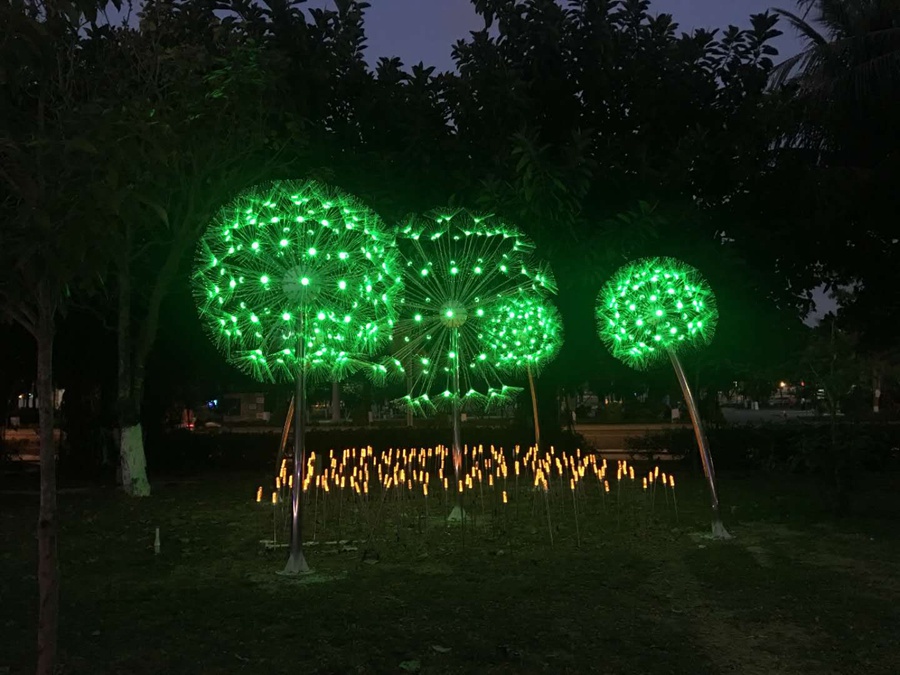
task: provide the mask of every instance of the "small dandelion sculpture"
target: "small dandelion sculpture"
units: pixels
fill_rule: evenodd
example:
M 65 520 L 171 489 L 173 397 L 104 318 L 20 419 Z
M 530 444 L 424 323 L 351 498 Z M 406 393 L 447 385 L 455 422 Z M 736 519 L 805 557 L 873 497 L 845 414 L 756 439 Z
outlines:
M 599 292 L 596 308 L 599 335 L 611 354 L 636 370 L 645 370 L 668 358 L 674 367 L 690 414 L 710 490 L 713 514 L 712 535 L 718 538 L 731 538 L 722 523 L 717 494 L 714 468 L 707 439 L 701 423 L 695 400 L 688 383 L 678 353 L 705 346 L 713 340 L 718 317 L 714 294 L 700 271 L 683 262 L 670 258 L 646 258 L 634 261 L 618 269 Z
M 367 357 L 389 341 L 395 318 L 394 301 L 400 287 L 400 272 L 392 237 L 376 214 L 350 196 L 334 188 L 311 181 L 275 181 L 247 189 L 223 207 L 209 225 L 198 246 L 193 277 L 194 292 L 201 321 L 228 361 L 261 382 L 289 381 L 295 383 L 295 410 L 305 410 L 306 379 L 313 376 L 337 381 L 365 365 Z M 291 555 L 283 573 L 293 574 L 309 572 L 301 547 L 304 434 L 303 414 L 294 415 L 295 432 Z
M 540 434 L 534 378 L 543 368 L 558 355 L 563 341 L 563 325 L 558 311 L 551 301 L 533 292 L 521 292 L 499 301 L 484 329 L 484 339 L 489 360 L 493 362 L 498 371 L 504 372 L 525 373 L 528 378 L 532 402 L 536 446 L 540 447 Z
M 430 412 L 438 408 L 449 409 L 452 417 L 454 466 L 458 474 L 461 459 L 460 416 L 462 408 L 491 407 L 508 403 L 519 389 L 502 384 L 496 361 L 489 356 L 490 343 L 486 331 L 492 319 L 502 313 L 503 301 L 522 292 L 544 295 L 555 291 L 555 282 L 548 267 L 535 260 L 533 244 L 516 229 L 493 216 L 481 216 L 464 209 L 444 209 L 408 219 L 398 236 L 397 244 L 405 263 L 404 288 L 394 340 L 393 366 L 407 377 L 409 393 L 400 401 L 417 413 Z

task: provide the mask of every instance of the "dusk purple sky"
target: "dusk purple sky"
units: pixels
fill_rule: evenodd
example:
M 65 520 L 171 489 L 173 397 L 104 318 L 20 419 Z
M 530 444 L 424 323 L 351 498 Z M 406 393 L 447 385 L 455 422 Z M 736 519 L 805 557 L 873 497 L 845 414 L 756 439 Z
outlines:
M 372 6 L 367 12 L 368 60 L 373 63 L 379 56 L 399 56 L 407 66 L 422 61 L 441 70 L 452 69 L 451 49 L 455 41 L 468 35 L 469 31 L 480 29 L 483 24 L 473 11 L 470 0 L 370 0 Z M 653 0 L 651 10 L 657 13 L 671 13 L 682 31 L 689 31 L 695 28 L 717 28 L 733 24 L 746 27 L 750 15 L 775 6 L 794 8 L 794 0 L 740 0 Z M 780 53 L 776 61 L 797 52 L 798 41 L 787 27 L 781 27 L 786 34 L 774 42 Z M 309 7 L 334 7 L 334 0 L 311 0 Z

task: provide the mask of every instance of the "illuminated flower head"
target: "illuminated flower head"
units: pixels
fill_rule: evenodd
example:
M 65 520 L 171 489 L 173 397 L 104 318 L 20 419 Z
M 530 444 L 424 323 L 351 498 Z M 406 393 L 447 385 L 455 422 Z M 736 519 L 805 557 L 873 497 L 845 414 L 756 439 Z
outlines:
M 558 354 L 563 342 L 563 326 L 558 311 L 551 301 L 533 292 L 522 292 L 499 301 L 484 329 L 483 341 L 490 359 L 501 372 L 524 372 L 529 369 L 535 375 Z
M 211 222 L 198 245 L 193 276 L 194 293 L 201 319 L 213 340 L 231 363 L 261 381 L 294 381 L 301 365 L 309 375 L 339 379 L 363 365 L 364 358 L 389 342 L 395 318 L 393 304 L 400 287 L 400 272 L 392 238 L 377 215 L 348 194 L 313 181 L 274 181 L 249 188 L 225 205 Z
M 718 317 L 714 294 L 705 279 L 698 270 L 683 262 L 670 258 L 644 258 L 629 263 L 617 270 L 599 292 L 596 308 L 599 335 L 612 355 L 635 369 L 643 370 L 668 357 L 668 350 L 682 351 L 687 348 L 705 346 L 713 340 Z
M 492 320 L 503 311 L 505 301 L 523 292 L 545 295 L 555 291 L 555 282 L 548 267 L 534 259 L 534 245 L 515 228 L 490 215 L 479 215 L 463 209 L 444 209 L 408 219 L 398 235 L 397 245 L 404 260 L 404 290 L 399 306 L 391 365 L 411 381 L 410 393 L 402 401 L 418 413 L 448 406 L 457 396 L 454 380 L 457 358 L 460 372 L 459 401 L 469 407 L 489 407 L 510 402 L 518 389 L 504 385 L 499 377 L 496 360 L 488 353 L 491 345 L 487 336 Z

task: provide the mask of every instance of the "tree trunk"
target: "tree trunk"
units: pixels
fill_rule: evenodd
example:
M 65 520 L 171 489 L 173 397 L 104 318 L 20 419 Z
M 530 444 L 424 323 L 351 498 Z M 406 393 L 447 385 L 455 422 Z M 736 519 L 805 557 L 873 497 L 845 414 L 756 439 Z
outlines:
M 119 285 L 117 346 L 118 350 L 117 391 L 117 403 L 119 420 L 119 451 L 122 487 L 127 494 L 141 497 L 150 495 L 150 487 L 146 472 L 146 463 L 140 419 L 140 412 L 143 384 L 143 363 L 135 363 L 132 340 L 131 321 L 132 298 L 129 253 L 130 227 L 126 231 L 126 252 L 119 261 L 118 279 Z
M 35 331 L 37 344 L 37 384 L 39 404 L 40 466 L 40 500 L 38 524 L 38 577 L 39 597 L 37 675 L 53 675 L 56 660 L 59 604 L 59 580 L 57 543 L 56 462 L 56 449 L 54 439 L 54 402 L 52 376 L 52 354 L 55 328 L 52 309 L 41 307 Z

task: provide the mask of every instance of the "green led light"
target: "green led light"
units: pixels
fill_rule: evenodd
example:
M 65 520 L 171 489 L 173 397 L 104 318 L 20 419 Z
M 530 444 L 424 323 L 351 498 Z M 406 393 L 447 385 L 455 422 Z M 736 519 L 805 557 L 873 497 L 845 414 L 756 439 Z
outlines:
M 409 277 L 399 307 L 392 359 L 384 365 L 410 387 L 408 395 L 398 401 L 418 413 L 427 413 L 440 406 L 462 403 L 468 410 L 509 404 L 520 389 L 503 384 L 503 372 L 514 370 L 505 363 L 499 367 L 490 335 L 491 321 L 508 322 L 503 303 L 525 291 L 541 296 L 556 292 L 550 269 L 534 258 L 534 246 L 520 231 L 493 216 L 481 217 L 463 209 L 448 209 L 408 218 L 397 239 L 397 245 L 406 261 Z M 459 388 L 453 381 L 459 363 Z M 509 270 L 522 270 L 522 274 L 508 274 Z M 433 363 L 444 364 L 439 369 Z
M 489 356 L 503 372 L 520 372 L 530 369 L 534 375 L 557 356 L 562 345 L 564 333 L 560 316 L 554 305 L 547 299 L 531 291 L 524 291 L 500 302 L 488 323 L 485 332 Z
M 718 316 L 713 292 L 699 271 L 683 262 L 669 258 L 648 258 L 635 261 L 620 268 L 602 288 L 597 298 L 596 311 L 598 333 L 611 354 L 633 368 L 643 370 L 667 358 L 668 351 L 708 345 L 713 339 Z M 627 308 L 632 316 L 636 314 L 638 318 L 629 321 L 623 315 L 623 308 Z M 685 304 L 681 298 L 690 298 L 690 304 Z
M 199 241 L 192 280 L 199 314 L 214 341 L 230 362 L 261 381 L 295 381 L 299 367 L 326 380 L 337 380 L 366 365 L 367 359 L 389 341 L 396 320 L 395 303 L 401 287 L 400 262 L 391 232 L 377 216 L 351 196 L 312 181 L 277 181 L 251 188 L 237 195 L 219 211 Z M 227 268 L 230 294 L 215 290 Z M 299 345 L 302 341 L 308 345 L 301 363 Z M 244 284 L 244 279 L 259 279 L 260 284 Z M 365 255 L 353 257 L 347 251 L 363 251 Z M 303 226 L 284 227 L 295 221 Z

